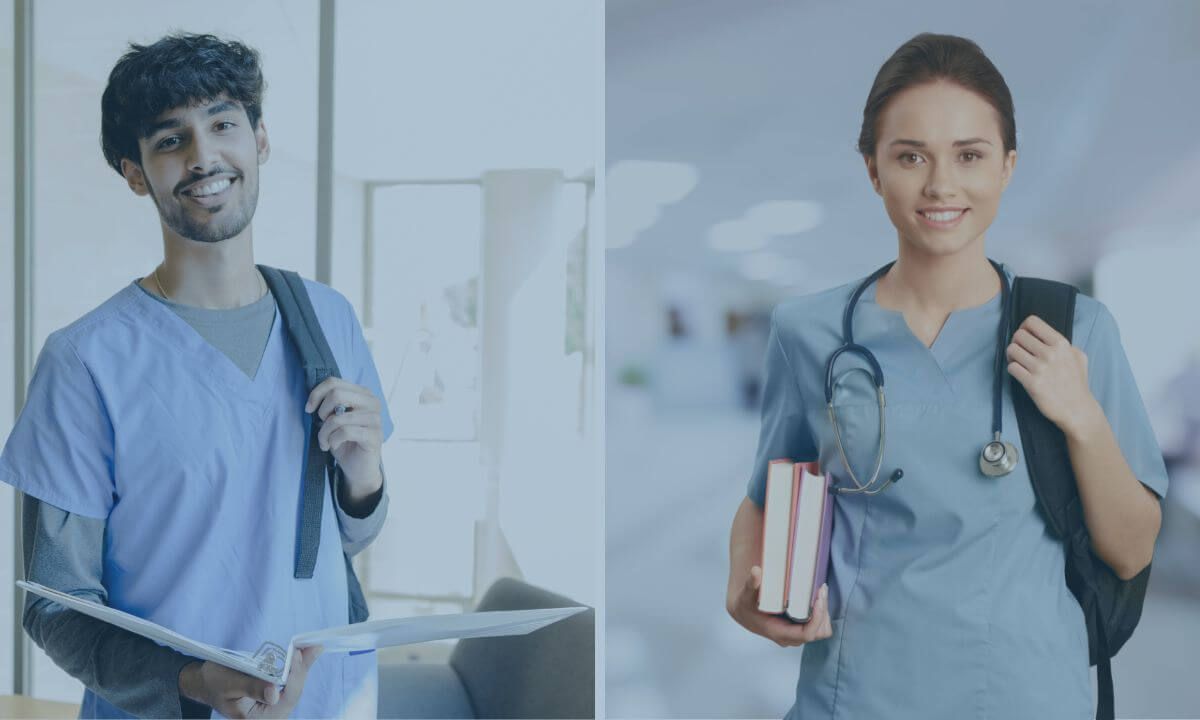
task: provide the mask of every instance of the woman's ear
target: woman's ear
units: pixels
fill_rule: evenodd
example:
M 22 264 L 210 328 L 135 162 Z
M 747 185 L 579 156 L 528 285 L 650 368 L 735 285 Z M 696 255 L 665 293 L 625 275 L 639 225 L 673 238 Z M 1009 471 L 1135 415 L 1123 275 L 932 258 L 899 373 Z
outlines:
M 1017 151 L 1014 149 L 1008 152 L 1005 158 L 1002 170 L 1002 190 L 1006 188 L 1010 180 L 1016 164 L 1017 156 Z
M 873 157 L 864 154 L 863 157 L 867 170 L 870 181 L 876 193 L 882 195 L 881 187 L 876 165 Z
M 131 190 L 137 195 L 142 196 L 149 194 L 149 189 L 142 168 L 135 162 L 127 158 L 122 158 L 121 163 L 121 170 Z

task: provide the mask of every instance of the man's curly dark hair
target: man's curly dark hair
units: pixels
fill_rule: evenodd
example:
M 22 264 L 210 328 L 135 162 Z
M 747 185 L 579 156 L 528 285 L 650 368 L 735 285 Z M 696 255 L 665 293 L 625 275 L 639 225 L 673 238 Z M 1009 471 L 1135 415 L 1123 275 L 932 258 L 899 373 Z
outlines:
M 111 72 L 102 99 L 101 145 L 108 164 L 122 176 L 121 160 L 127 157 L 140 165 L 141 158 L 138 140 L 147 136 L 154 119 L 170 108 L 210 101 L 223 94 L 242 105 L 253 128 L 261 117 L 264 86 L 259 54 L 256 50 L 236 41 L 226 41 L 210 34 L 179 33 L 167 36 L 147 46 L 131 43 L 129 51 L 121 57 Z

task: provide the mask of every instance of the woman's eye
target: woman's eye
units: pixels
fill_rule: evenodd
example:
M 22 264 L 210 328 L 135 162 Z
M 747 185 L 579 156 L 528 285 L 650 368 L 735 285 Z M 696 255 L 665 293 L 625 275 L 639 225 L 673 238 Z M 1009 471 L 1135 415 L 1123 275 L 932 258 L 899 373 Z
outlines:
M 900 156 L 901 162 L 908 164 L 914 164 L 920 160 L 920 156 L 914 153 L 905 153 Z
M 971 151 L 966 152 L 962 153 L 961 157 L 966 158 L 970 158 L 969 162 L 973 162 L 978 160 L 982 157 L 978 153 Z

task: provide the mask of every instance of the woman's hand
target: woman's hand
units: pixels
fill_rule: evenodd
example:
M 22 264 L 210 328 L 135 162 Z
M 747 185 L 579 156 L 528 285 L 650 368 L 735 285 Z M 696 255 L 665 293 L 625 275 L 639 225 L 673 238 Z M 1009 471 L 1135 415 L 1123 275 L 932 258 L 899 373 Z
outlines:
M 727 610 L 734 620 L 751 632 L 770 639 L 782 647 L 790 647 L 828 638 L 832 635 L 832 630 L 827 601 L 828 585 L 822 585 L 817 597 L 810 620 L 804 624 L 797 624 L 777 615 L 765 613 L 758 610 L 758 591 L 761 584 L 762 572 L 760 566 L 753 566 L 742 589 L 732 597 L 727 598 Z
M 1025 320 L 1014 334 L 1012 343 L 1007 347 L 1008 371 L 1027 391 L 1039 410 L 1068 435 L 1072 434 L 1074 427 L 1092 419 L 1097 411 L 1102 412 L 1088 385 L 1087 356 L 1042 319 L 1032 315 Z

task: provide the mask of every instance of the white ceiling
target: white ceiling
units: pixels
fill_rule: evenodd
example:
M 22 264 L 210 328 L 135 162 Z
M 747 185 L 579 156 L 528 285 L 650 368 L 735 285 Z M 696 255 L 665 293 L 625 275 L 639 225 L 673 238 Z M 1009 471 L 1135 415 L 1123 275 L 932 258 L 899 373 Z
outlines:
M 864 274 L 895 253 L 895 232 L 867 181 L 862 161 L 854 149 L 866 96 L 879 66 L 902 43 L 921 31 L 960 34 L 977 41 L 1004 75 L 1015 99 L 1020 160 L 988 238 L 990 254 L 1030 274 L 1076 278 L 1087 272 L 1106 249 L 1147 241 L 1166 241 L 1182 227 L 1192 227 L 1192 242 L 1200 241 L 1200 136 L 1195 132 L 1200 114 L 1200 3 L 1183 0 L 1148 2 L 966 3 L 950 2 L 859 3 L 696 0 L 609 0 L 606 9 L 606 160 L 610 169 L 623 160 L 679 162 L 695 168 L 695 188 L 681 200 L 661 200 L 658 219 L 626 248 L 609 252 L 609 262 L 622 266 L 701 268 L 733 279 L 742 254 L 710 250 L 705 235 L 714 224 L 740 218 L 761 202 L 789 200 L 820 203 L 823 222 L 810 231 L 773 238 L 767 249 L 805 269 L 802 281 L 826 286 Z M 609 178 L 610 226 L 620 226 L 622 192 Z M 656 182 L 632 189 L 639 201 L 655 204 Z
M 338 174 L 355 179 L 428 179 L 474 177 L 492 168 L 561 168 L 570 176 L 594 171 L 599 144 L 600 11 L 592 0 L 507 0 L 502 3 L 465 0 L 338 0 L 335 8 L 335 162 Z M 210 32 L 239 39 L 261 51 L 267 87 L 264 114 L 274 151 L 311 163 L 316 156 L 319 7 L 317 0 L 212 0 L 202 3 L 165 3 L 160 0 L 121 0 L 92 5 L 72 0 L 38 0 L 34 9 L 38 96 L 62 92 L 95 96 L 83 104 L 96 110 L 80 118 L 79 132 L 95 139 L 99 131 L 99 97 L 112 66 L 131 41 L 149 43 L 170 31 Z

